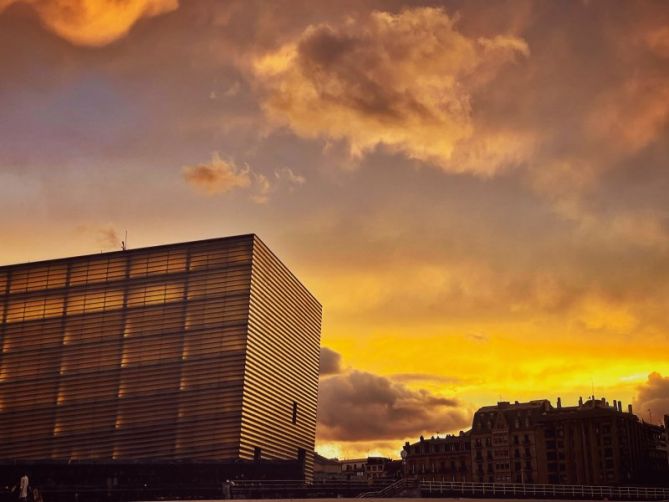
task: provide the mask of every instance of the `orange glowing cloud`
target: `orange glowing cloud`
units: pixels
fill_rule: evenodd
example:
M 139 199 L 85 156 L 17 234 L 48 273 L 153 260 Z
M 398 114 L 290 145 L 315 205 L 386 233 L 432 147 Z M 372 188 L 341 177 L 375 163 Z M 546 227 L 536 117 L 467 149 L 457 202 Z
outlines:
M 522 39 L 512 36 L 470 38 L 457 31 L 456 20 L 440 8 L 406 9 L 398 14 L 375 12 L 359 18 L 350 18 L 340 25 L 326 24 L 308 26 L 300 36 L 275 51 L 256 58 L 253 65 L 253 73 L 264 93 L 263 108 L 274 124 L 286 125 L 301 137 L 344 141 L 352 157 L 359 158 L 380 147 L 403 154 L 410 158 L 434 164 L 447 171 L 489 174 L 500 168 L 504 162 L 519 156 L 524 147 L 525 138 L 504 136 L 492 131 L 490 136 L 479 130 L 472 113 L 472 94 L 490 86 L 502 68 L 529 54 L 529 47 Z M 471 160 L 484 159 L 485 163 Z
M 248 166 L 238 167 L 233 163 L 221 159 L 219 154 L 213 154 L 211 162 L 183 167 L 183 172 L 184 180 L 195 188 L 208 195 L 214 195 L 228 192 L 236 188 L 245 188 L 250 186 L 252 182 L 250 169 Z
M 275 169 L 273 180 L 261 173 L 254 172 L 249 165 L 238 166 L 232 161 L 223 160 L 218 153 L 214 153 L 210 162 L 184 166 L 182 170 L 183 179 L 200 193 L 210 196 L 228 193 L 236 189 L 252 189 L 250 197 L 253 202 L 260 204 L 267 203 L 271 195 L 282 185 L 291 191 L 295 188 L 306 183 L 306 178 L 296 173 L 290 168 Z
M 605 141 L 618 150 L 623 149 L 630 152 L 635 152 L 647 146 L 657 139 L 669 122 L 669 78 L 665 77 L 646 76 L 638 77 L 629 79 L 617 88 L 610 90 L 601 97 L 587 122 L 588 128 L 596 138 Z
M 19 0 L 0 0 L 0 13 L 9 6 L 15 3 L 26 3 L 33 7 L 46 27 L 61 37 L 76 45 L 95 46 L 101 46 L 112 42 L 124 36 L 138 20 L 163 14 L 178 9 L 178 0 Z

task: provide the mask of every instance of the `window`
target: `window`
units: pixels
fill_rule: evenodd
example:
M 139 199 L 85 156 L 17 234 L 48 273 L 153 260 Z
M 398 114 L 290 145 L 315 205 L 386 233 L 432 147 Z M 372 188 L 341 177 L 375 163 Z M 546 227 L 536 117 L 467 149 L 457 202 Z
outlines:
M 293 402 L 292 413 L 292 423 L 295 424 L 297 423 L 298 405 L 298 403 L 297 402 Z

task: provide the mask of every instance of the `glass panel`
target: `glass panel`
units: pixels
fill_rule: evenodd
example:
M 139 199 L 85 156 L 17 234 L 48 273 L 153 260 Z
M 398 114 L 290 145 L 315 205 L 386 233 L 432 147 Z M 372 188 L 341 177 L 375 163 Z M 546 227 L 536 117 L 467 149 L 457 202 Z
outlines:
M 161 307 L 142 310 L 128 311 L 125 329 L 125 337 L 143 336 L 173 332 L 179 332 L 183 330 L 183 309 L 182 305 L 166 305 Z
M 190 270 L 198 270 L 216 268 L 227 265 L 235 264 L 248 263 L 251 258 L 251 248 L 249 244 L 240 244 L 227 247 L 223 249 L 219 247 L 210 249 L 202 248 L 191 251 L 191 259 Z
M 7 322 L 25 321 L 50 317 L 62 316 L 63 310 L 63 298 L 59 296 L 57 297 L 52 297 L 18 300 L 11 301 L 7 313 Z
M 63 349 L 62 362 L 60 369 L 61 373 L 65 375 L 83 372 L 98 371 L 118 367 L 120 351 L 120 342 L 112 342 L 110 343 L 84 344 L 69 345 Z
M 49 269 L 48 276 L 48 282 L 47 286 L 49 289 L 56 288 L 64 287 L 66 284 L 67 266 L 63 264 L 59 265 L 51 265 Z
M 148 256 L 144 255 L 145 256 L 134 256 L 131 261 L 130 268 L 130 277 L 133 278 L 141 277 L 145 277 L 147 273 L 148 263 Z
M 126 277 L 126 271 L 127 257 L 110 257 L 108 261 L 107 280 L 115 280 L 122 279 Z
M 113 401 L 91 403 L 86 408 L 86 413 L 82 414 L 81 406 L 73 406 L 63 405 L 59 410 L 54 432 L 58 435 L 70 432 L 76 432 L 95 429 L 105 429 L 110 430 L 114 426 L 117 402 Z M 98 387 L 95 382 L 89 381 L 93 388 L 98 388 L 103 395 L 113 397 L 115 397 L 115 385 L 112 393 L 110 388 L 106 388 Z M 87 444 L 85 445 L 79 442 L 78 446 L 85 447 L 91 447 Z
M 2 368 L 0 371 L 0 381 L 16 379 L 34 378 L 43 375 L 48 375 L 58 371 L 58 367 L 60 356 L 59 351 L 49 351 L 39 352 L 33 351 L 29 353 L 21 352 L 8 353 L 3 355 Z
M 167 252 L 160 254 L 153 254 L 148 257 L 147 272 L 147 276 L 165 274 L 167 271 L 168 261 L 169 257 Z
M 190 270 L 203 270 L 207 268 L 207 261 L 208 253 L 205 251 L 200 251 L 196 252 L 194 250 L 191 254 L 190 266 Z
M 142 368 L 137 367 L 133 368 L 124 368 L 122 371 L 122 377 L 119 392 L 119 397 L 127 397 L 135 395 L 151 395 L 157 391 L 166 390 L 178 391 L 179 387 L 180 371 L 180 363 L 172 364 L 158 365 L 149 372 Z
M 48 266 L 29 269 L 29 274 L 27 287 L 27 291 L 33 291 L 46 289 L 47 285 L 48 273 Z
M 186 250 L 173 250 L 169 251 L 159 252 L 147 255 L 136 256 L 132 258 L 130 276 L 134 278 L 152 276 L 184 271 L 186 267 Z
M 121 279 L 125 277 L 126 258 L 122 257 L 113 257 L 109 258 L 105 257 L 104 258 L 94 259 L 87 262 L 76 262 L 72 264 L 70 276 L 70 285 L 74 286 L 78 285 L 99 283 L 111 280 Z
M 124 344 L 122 363 L 123 367 L 134 365 L 143 365 L 147 364 L 168 362 L 170 360 L 181 360 L 182 333 L 175 334 L 146 337 L 136 337 L 127 339 Z
M 120 309 L 123 305 L 123 301 L 124 291 L 120 290 L 101 290 L 87 291 L 83 293 L 75 294 L 71 294 L 68 299 L 67 310 L 68 315 L 78 314 Z
M 169 273 L 181 272 L 186 270 L 186 256 L 187 254 L 185 250 L 172 250 L 169 254 L 169 260 L 167 270 L 168 274 Z
M 183 283 L 179 283 L 157 284 L 135 287 L 131 288 L 128 295 L 128 306 L 133 307 L 147 305 L 155 305 L 183 300 Z
M 45 299 L 44 314 L 45 318 L 55 317 L 59 317 L 63 315 L 64 307 L 64 298 L 61 296 L 50 296 Z
M 77 294 L 73 294 L 71 293 L 68 298 L 67 305 L 67 314 L 69 315 L 82 313 L 84 310 L 86 295 L 85 293 Z
M 123 332 L 123 318 L 121 313 L 107 313 L 103 314 L 86 315 L 85 317 L 68 318 L 66 322 L 64 344 L 67 345 L 86 342 L 111 340 L 115 338 L 120 338 Z
M 108 260 L 106 259 L 90 261 L 88 265 L 88 271 L 87 284 L 102 282 L 106 280 L 107 276 Z
M 76 262 L 72 264 L 70 274 L 70 285 L 74 286 L 86 284 L 87 278 L 88 262 Z
M 41 323 L 27 324 L 15 324 L 7 325 L 3 342 L 3 352 L 32 349 L 47 349 L 61 346 L 62 340 L 62 333 L 61 322 L 60 319 Z
M 14 270 L 11 275 L 10 293 L 21 293 L 26 291 L 28 282 L 28 271 L 24 270 Z
M 243 350 L 245 346 L 246 332 L 244 327 L 233 327 L 224 329 L 217 328 L 199 331 L 193 331 L 189 333 L 184 342 L 184 359 L 191 359 L 201 357 L 206 357 L 224 351 L 234 351 Z

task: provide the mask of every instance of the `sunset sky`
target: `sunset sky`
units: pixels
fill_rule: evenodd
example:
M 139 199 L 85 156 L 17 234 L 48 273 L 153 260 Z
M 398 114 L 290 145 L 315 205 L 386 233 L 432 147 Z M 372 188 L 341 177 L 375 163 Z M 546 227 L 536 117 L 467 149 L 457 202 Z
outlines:
M 640 417 L 657 423 L 669 409 L 669 4 L 665 2 L 555 1 L 195 0 L 0 0 L 0 264 L 119 249 L 126 229 L 130 248 L 236 234 L 257 233 L 323 303 L 322 362 L 317 450 L 326 456 L 398 455 L 404 440 L 467 429 L 475 408 L 502 400 L 557 399 L 569 405 L 592 394 L 633 404 Z

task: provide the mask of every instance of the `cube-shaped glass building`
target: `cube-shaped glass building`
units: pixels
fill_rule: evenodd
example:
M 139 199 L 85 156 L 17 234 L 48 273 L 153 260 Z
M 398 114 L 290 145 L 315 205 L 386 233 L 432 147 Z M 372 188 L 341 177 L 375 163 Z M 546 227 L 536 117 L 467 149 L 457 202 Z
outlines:
M 316 420 L 321 316 L 321 305 L 256 235 L 245 235 L 0 267 L 0 461 L 42 462 L 175 460 L 208 461 L 299 460 L 308 480 L 312 470 Z

